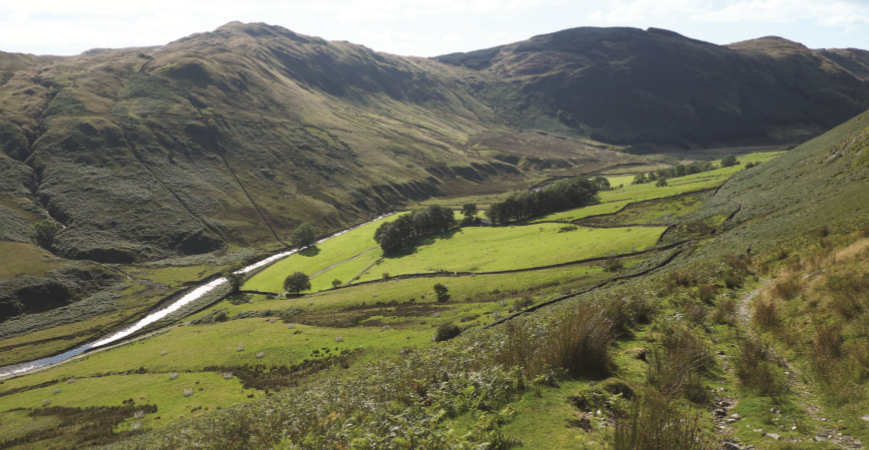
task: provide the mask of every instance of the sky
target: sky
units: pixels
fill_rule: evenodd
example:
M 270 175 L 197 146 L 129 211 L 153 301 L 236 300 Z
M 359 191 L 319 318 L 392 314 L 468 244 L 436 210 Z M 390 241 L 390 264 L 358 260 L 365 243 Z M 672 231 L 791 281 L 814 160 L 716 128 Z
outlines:
M 114 48 L 161 45 L 194 33 L 213 30 L 230 21 L 262 22 L 330 40 L 345 40 L 384 52 L 408 56 L 430 56 L 481 49 L 528 39 L 533 36 L 581 26 L 625 26 L 645 29 L 651 27 L 668 29 L 690 37 L 722 45 L 749 39 L 773 35 L 800 42 L 811 48 L 869 48 L 869 0 L 243 0 L 149 0 L 145 1 L 41 0 L 0 0 L 0 51 L 40 54 L 73 55 L 92 48 Z

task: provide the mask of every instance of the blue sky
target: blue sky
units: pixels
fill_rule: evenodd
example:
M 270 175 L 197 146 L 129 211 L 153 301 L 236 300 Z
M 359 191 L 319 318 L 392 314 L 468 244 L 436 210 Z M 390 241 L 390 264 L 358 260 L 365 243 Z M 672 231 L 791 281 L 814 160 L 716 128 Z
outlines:
M 775 35 L 803 43 L 811 48 L 854 47 L 869 50 L 869 0 L 472 0 L 255 0 L 235 1 L 213 0 L 149 0 L 141 2 L 70 0 L 0 0 L 0 51 L 63 55 L 77 54 L 91 48 L 160 45 L 197 32 L 210 31 L 230 21 L 261 22 L 282 26 L 300 33 L 361 44 L 375 50 L 403 55 L 428 56 L 490 47 L 526 39 L 532 36 L 580 26 L 628 26 L 640 28 L 655 27 L 669 29 L 693 38 L 723 44 L 770 35 Z

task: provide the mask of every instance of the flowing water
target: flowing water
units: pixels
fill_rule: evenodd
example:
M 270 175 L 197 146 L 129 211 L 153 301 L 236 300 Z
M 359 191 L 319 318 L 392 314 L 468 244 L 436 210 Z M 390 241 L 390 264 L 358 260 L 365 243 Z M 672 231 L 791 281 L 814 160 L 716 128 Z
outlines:
M 0 367 L 0 378 L 25 372 L 49 365 L 61 362 L 81 354 L 91 349 L 104 346 L 121 340 L 143 329 L 147 326 L 165 317 L 186 305 L 200 298 L 217 287 L 227 282 L 226 278 L 219 278 L 195 289 L 161 310 L 152 312 L 132 325 L 126 328 L 97 340 L 60 354 L 50 357 L 3 367 Z M 246 273 L 271 264 L 297 252 L 299 250 L 291 250 L 274 255 L 242 269 L 235 273 Z M 344 230 L 317 241 L 317 245 L 365 225 L 372 223 L 390 216 L 395 213 L 390 213 L 378 217 L 371 221 Z

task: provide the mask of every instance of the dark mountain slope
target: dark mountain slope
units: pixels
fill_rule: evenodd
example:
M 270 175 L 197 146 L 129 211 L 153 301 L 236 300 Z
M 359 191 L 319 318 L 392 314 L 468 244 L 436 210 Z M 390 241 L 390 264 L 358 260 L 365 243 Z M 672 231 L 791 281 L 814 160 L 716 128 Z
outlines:
M 798 44 L 778 38 L 764 38 L 723 47 L 691 39 L 666 30 L 621 28 L 575 28 L 500 47 L 462 54 L 453 54 L 434 58 L 442 62 L 475 69 L 497 81 L 479 82 L 475 87 L 497 107 L 498 112 L 522 129 L 541 129 L 567 135 L 580 135 L 606 142 L 620 144 L 655 143 L 686 147 L 745 142 L 798 142 L 809 136 L 820 133 L 869 108 L 869 84 L 857 74 L 846 70 L 831 60 Z
M 869 79 L 869 51 L 852 48 L 846 49 L 824 49 L 816 50 L 816 53 L 838 64 L 842 67 L 848 70 L 857 76 L 865 79 Z

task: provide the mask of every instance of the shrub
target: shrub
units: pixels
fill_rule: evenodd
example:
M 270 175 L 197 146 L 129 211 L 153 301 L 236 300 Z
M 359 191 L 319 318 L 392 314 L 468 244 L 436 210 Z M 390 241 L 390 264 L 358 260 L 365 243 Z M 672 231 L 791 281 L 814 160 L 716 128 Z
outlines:
M 686 317 L 692 322 L 699 325 L 705 324 L 707 318 L 708 312 L 707 308 L 701 305 L 689 301 L 684 307 Z
M 433 287 L 439 302 L 444 302 L 450 299 L 448 294 L 449 290 L 447 286 L 441 283 L 436 283 Z
M 722 159 L 720 164 L 722 168 L 734 166 L 739 164 L 739 162 L 736 157 L 737 156 L 730 154 L 732 155 L 727 155 Z
M 702 391 L 701 376 L 707 373 L 713 366 L 715 361 L 705 344 L 690 329 L 678 329 L 664 336 L 662 340 L 662 350 L 655 350 L 647 359 L 649 363 L 647 370 L 647 383 L 663 394 L 669 396 L 675 396 L 690 391 L 696 399 L 698 383 Z
M 384 272 L 383 274 L 382 272 L 382 279 L 385 280 L 389 279 L 390 278 L 390 274 L 388 272 Z
M 802 290 L 799 280 L 793 277 L 785 280 L 778 281 L 773 288 L 773 295 L 783 300 L 789 301 L 797 297 L 801 294 Z
M 561 233 L 565 232 L 569 232 L 578 230 L 578 227 L 574 225 L 567 225 L 559 228 L 558 232 Z
M 604 308 L 590 304 L 581 304 L 575 310 L 558 315 L 553 326 L 548 335 L 548 341 L 542 350 L 547 353 L 545 359 L 550 365 L 564 369 L 573 376 L 609 376 L 611 372 L 611 363 L 610 346 L 616 337 L 616 331 L 611 320 L 606 316 Z
M 615 272 L 619 271 L 623 269 L 623 263 L 619 259 L 618 260 L 614 254 L 607 258 L 607 259 L 603 265 L 604 270 L 607 272 Z
M 687 413 L 679 408 L 675 400 L 652 390 L 647 390 L 632 402 L 628 410 L 620 412 L 615 416 L 615 427 L 610 439 L 613 450 L 659 450 L 663 449 L 682 450 L 703 450 L 714 447 L 703 429 L 703 420 L 699 413 Z
M 534 304 L 535 302 L 530 296 L 526 296 L 521 299 L 517 300 L 514 304 L 515 307 L 518 308 L 526 309 Z
M 228 320 L 229 318 L 226 312 L 227 311 L 219 311 L 213 318 L 214 323 L 215 322 L 224 322 Z
M 457 326 L 451 323 L 447 323 L 438 327 L 434 340 L 437 342 L 446 341 L 451 339 L 461 334 L 461 329 Z
M 334 279 L 331 283 L 334 289 L 338 287 L 342 285 L 340 284 L 343 284 L 340 280 L 336 279 Z
M 787 378 L 770 360 L 770 353 L 759 341 L 752 339 L 743 339 L 739 345 L 737 354 L 733 361 L 735 372 L 740 383 L 744 388 L 754 391 L 759 395 L 772 397 L 777 400 L 789 391 L 789 382 Z
M 295 272 L 287 277 L 284 281 L 283 286 L 285 290 L 291 293 L 297 294 L 303 291 L 311 289 L 311 284 L 308 276 L 303 273 L 299 272 Z
M 812 372 L 818 380 L 826 383 L 830 383 L 836 374 L 839 362 L 843 355 L 843 346 L 844 340 L 838 328 L 828 326 L 817 330 L 810 349 L 809 356 L 810 357 L 809 364 Z
M 668 186 L 667 179 L 666 177 L 660 177 L 656 182 L 656 187 L 666 187 Z
M 854 273 L 830 276 L 826 281 L 824 287 L 831 293 L 830 307 L 840 315 L 848 319 L 856 317 L 865 310 L 865 299 L 869 293 L 869 273 L 858 274 Z
M 768 330 L 777 328 L 779 324 L 779 320 L 776 305 L 773 300 L 766 302 L 762 300 L 755 301 L 754 309 L 753 320 L 761 329 Z
M 685 270 L 687 271 L 672 271 L 667 274 L 666 280 L 672 284 L 676 286 L 686 287 L 690 287 L 696 285 L 699 280 L 700 276 L 698 273 L 691 271 Z
M 719 303 L 719 305 L 715 308 L 711 317 L 712 321 L 718 324 L 724 324 L 733 325 L 735 320 L 736 302 L 732 299 L 725 299 Z
M 698 286 L 697 293 L 698 299 L 705 303 L 710 304 L 714 298 L 716 289 L 714 285 L 704 285 Z

